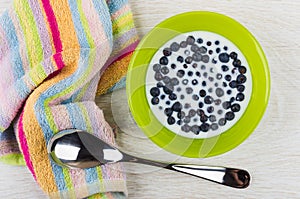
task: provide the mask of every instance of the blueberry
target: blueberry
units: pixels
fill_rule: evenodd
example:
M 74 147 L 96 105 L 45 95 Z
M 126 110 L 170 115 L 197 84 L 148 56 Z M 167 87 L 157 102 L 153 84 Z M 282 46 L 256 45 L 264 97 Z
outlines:
M 185 117 L 183 120 L 183 122 L 187 124 L 190 123 L 191 119 L 190 117 Z
M 213 99 L 211 96 L 207 96 L 204 98 L 204 102 L 207 104 L 212 104 L 214 100 Z
M 187 64 L 191 64 L 193 60 L 193 58 L 189 56 L 189 57 L 186 58 L 185 61 Z
M 223 82 L 223 87 L 227 87 L 228 86 L 226 82 Z
M 220 126 L 224 126 L 226 124 L 226 120 L 223 118 L 221 118 L 218 122 L 218 123 Z
M 164 86 L 163 83 L 159 82 L 158 81 L 157 86 L 158 88 L 162 88 Z
M 236 60 L 238 56 L 236 52 L 231 52 L 230 54 L 230 58 L 234 59 L 235 60 Z
M 208 73 L 206 72 L 204 72 L 203 75 L 206 79 L 208 75 Z
M 165 95 L 161 95 L 160 97 L 163 101 L 164 100 L 166 96 Z
M 232 78 L 231 75 L 226 75 L 225 78 L 226 81 L 231 81 Z
M 189 81 L 187 80 L 189 79 L 184 79 L 182 82 L 182 84 L 187 85 Z
M 200 116 L 201 116 L 205 115 L 204 111 L 201 109 L 197 109 L 197 115 Z
M 192 98 L 193 100 L 198 101 L 199 100 L 199 96 L 197 95 L 193 95 Z
M 197 68 L 198 66 L 197 62 L 196 64 L 195 62 L 192 66 L 193 68 Z
M 229 61 L 229 55 L 226 53 L 221 53 L 219 56 L 219 60 L 223 63 L 228 63 Z
M 217 82 L 214 84 L 216 88 L 217 86 L 218 88 L 219 84 Z
M 220 47 L 219 49 L 218 47 L 216 50 L 216 53 L 220 53 L 221 51 Z
M 188 74 L 188 76 L 191 76 L 189 77 L 193 76 L 193 72 L 191 71 L 189 71 Z
M 199 94 L 201 97 L 205 97 L 206 95 L 206 91 L 204 90 L 200 90 Z
M 192 44 L 191 51 L 194 52 L 199 51 L 199 49 L 198 45 L 194 44 L 193 46 Z
M 180 119 L 183 119 L 185 117 L 185 113 L 182 111 L 183 112 L 178 112 L 177 116 L 179 120 Z
M 173 112 L 174 111 L 170 108 L 166 108 L 164 111 L 165 115 L 169 117 L 172 116 Z
M 177 99 L 177 95 L 173 93 L 172 92 L 169 96 L 169 99 L 172 100 L 172 101 Z
M 229 113 L 228 111 L 225 115 L 225 119 L 229 121 L 233 120 L 235 118 L 235 114 L 234 113 L 230 111 Z
M 182 104 L 179 102 L 175 102 L 172 107 L 172 110 L 176 112 L 181 112 L 182 108 Z
M 187 133 L 188 132 L 192 129 L 191 128 L 189 125 L 186 124 L 182 126 L 181 129 L 182 131 Z
M 211 40 L 210 42 L 209 40 L 207 43 L 207 46 L 211 46 L 212 44 Z
M 230 101 L 232 104 L 235 100 L 235 98 L 233 97 L 231 97 Z
M 236 100 L 238 101 L 242 101 L 246 98 L 245 97 L 243 93 L 238 93 L 236 97 Z
M 168 65 L 169 61 L 167 57 L 165 57 L 165 56 L 160 59 L 160 64 L 163 65 Z
M 166 101 L 166 105 L 170 106 L 169 105 L 172 103 L 170 101 Z
M 245 86 L 243 85 L 239 85 L 238 84 L 237 89 L 239 92 L 244 92 L 245 88 Z
M 209 115 L 209 121 L 212 122 L 216 122 L 216 116 L 215 115 L 211 115 L 210 117 Z
M 195 78 L 193 81 L 192 79 L 192 83 L 194 86 L 198 84 L 198 82 Z
M 203 43 L 203 39 L 199 38 L 198 40 L 197 38 L 197 43 L 202 44 Z
M 229 85 L 231 88 L 236 88 L 237 86 L 237 82 L 233 80 L 233 81 L 230 82 Z
M 234 104 L 231 106 L 231 110 L 234 112 L 239 112 L 241 108 L 239 104 Z
M 168 76 L 164 76 L 166 77 L 163 77 L 163 81 L 166 85 L 167 84 L 171 81 L 169 77 Z
M 183 122 L 181 121 L 183 120 L 178 120 L 177 123 L 177 125 L 181 126 Z
M 229 67 L 225 65 L 222 65 L 221 67 L 223 72 L 227 72 L 229 69 Z
M 219 128 L 218 124 L 214 123 L 212 125 L 211 123 L 211 128 L 214 132 L 215 131 Z
M 153 65 L 153 69 L 155 72 L 159 72 L 161 68 L 161 65 L 159 64 L 155 64 Z
M 192 36 L 188 36 L 187 41 L 188 44 L 191 45 L 195 43 L 195 38 Z
M 180 45 L 177 43 L 175 42 L 170 45 L 172 46 L 170 46 L 172 51 L 176 52 L 180 49 Z
M 176 64 L 171 64 L 171 68 L 174 69 L 176 69 Z
M 178 70 L 177 75 L 180 79 L 181 78 L 185 75 L 185 71 L 183 70 Z
M 205 123 L 203 123 L 203 125 L 202 123 L 200 127 L 201 131 L 206 132 L 210 131 L 209 130 L 209 126 L 210 128 L 209 124 Z
M 204 63 L 208 63 L 209 61 L 210 60 L 208 55 L 204 55 L 202 56 L 202 60 Z
M 205 54 L 207 52 L 207 48 L 203 46 L 199 48 L 199 52 L 202 54 Z
M 189 65 L 185 64 L 182 66 L 186 69 L 189 67 L 187 66 Z
M 176 78 L 172 78 L 170 82 L 171 82 L 171 84 L 176 86 L 177 85 L 179 84 L 179 80 Z
M 178 56 L 177 59 L 178 62 L 183 63 L 184 59 L 182 56 Z
M 200 107 L 198 108 L 203 108 L 204 107 L 204 103 L 203 102 L 199 102 L 198 106 Z
M 161 68 L 161 70 L 162 74 L 167 75 L 169 73 L 169 69 L 166 67 L 165 67 Z
M 155 74 L 155 78 L 157 81 L 161 81 L 163 79 L 163 75 L 161 73 L 157 72 Z
M 152 89 L 151 87 L 150 94 L 154 97 L 156 97 L 160 95 L 160 91 L 159 88 L 155 87 L 153 87 Z
M 216 77 L 219 81 L 220 80 L 222 79 L 223 75 L 219 73 L 216 75 Z
M 238 67 L 242 66 L 241 65 L 241 61 L 238 59 L 233 61 L 233 66 Z
M 201 114 L 200 117 L 200 121 L 203 123 L 208 121 L 208 117 L 204 114 Z
M 220 43 L 217 39 L 215 42 L 215 45 L 219 45 Z
M 193 60 L 196 62 L 200 62 L 202 59 L 202 55 L 199 53 L 194 53 L 192 56 Z
M 232 90 L 227 90 L 227 94 L 230 95 L 232 94 Z
M 211 55 L 214 53 L 212 52 L 214 51 L 210 50 L 207 52 Z
M 245 74 L 247 71 L 246 67 L 242 66 L 239 67 L 239 71 L 241 74 Z
M 167 121 L 169 125 L 171 125 L 175 124 L 176 121 L 174 117 L 172 117 L 172 116 L 168 118 Z
M 194 117 L 196 115 L 196 111 L 193 109 L 189 111 L 189 117 Z
M 181 49 L 182 48 L 186 48 L 188 44 L 187 43 L 186 41 L 182 41 L 180 44 Z
M 220 115 L 224 114 L 223 113 L 223 110 L 218 110 L 217 114 L 218 113 Z
M 225 45 L 223 49 L 226 51 L 228 50 L 228 47 L 226 46 Z
M 201 73 L 198 71 L 194 74 L 196 74 L 196 76 L 201 77 Z
M 209 106 L 207 109 L 208 114 L 209 113 L 213 113 L 214 111 L 214 107 L 213 106 Z
M 190 87 L 186 88 L 187 95 L 188 94 L 192 94 L 193 93 L 193 89 Z
M 213 82 L 214 80 L 214 78 L 212 77 L 207 78 L 209 79 L 209 81 Z
M 240 84 L 244 84 L 247 80 L 246 76 L 242 74 L 241 74 L 239 75 L 238 75 L 237 79 L 237 83 Z
M 224 96 L 224 90 L 220 88 L 217 88 L 215 92 L 218 97 L 220 97 Z
M 227 101 L 222 104 L 222 105 L 224 109 L 229 109 L 231 107 L 231 103 Z
M 185 99 L 185 97 L 186 96 L 182 95 L 180 97 L 181 100 Z
M 195 125 L 191 127 L 191 130 L 194 134 L 199 135 L 199 134 L 201 130 L 199 126 Z
M 177 91 L 178 92 L 182 91 L 181 87 L 179 87 L 176 89 Z
M 154 106 L 155 105 L 159 104 L 159 98 L 158 97 L 153 97 L 155 98 L 152 98 L 151 102 Z
M 163 50 L 163 54 L 166 56 L 170 56 L 172 53 L 170 48 L 166 48 Z
M 163 89 L 164 93 L 168 95 L 172 93 L 173 91 L 169 88 L 166 86 L 164 86 Z
M 208 91 L 210 93 L 212 93 L 213 92 L 213 88 L 209 88 Z

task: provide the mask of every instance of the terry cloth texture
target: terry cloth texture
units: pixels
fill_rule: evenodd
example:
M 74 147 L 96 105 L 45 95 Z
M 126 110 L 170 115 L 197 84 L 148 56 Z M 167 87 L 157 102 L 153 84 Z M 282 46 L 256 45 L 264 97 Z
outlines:
M 49 160 L 46 148 L 48 143 L 52 136 L 62 130 L 73 128 L 85 130 L 110 143 L 115 144 L 112 129 L 105 120 L 102 112 L 94 102 L 96 93 L 101 94 L 111 91 L 124 85 L 124 80 L 130 58 L 138 40 L 129 5 L 126 0 L 14 0 L 11 8 L 2 14 L 0 20 L 0 160 L 13 164 L 22 164 L 24 160 L 27 166 L 42 189 L 53 198 L 121 198 L 126 196 L 126 183 L 121 164 L 107 165 L 84 170 L 62 168 Z

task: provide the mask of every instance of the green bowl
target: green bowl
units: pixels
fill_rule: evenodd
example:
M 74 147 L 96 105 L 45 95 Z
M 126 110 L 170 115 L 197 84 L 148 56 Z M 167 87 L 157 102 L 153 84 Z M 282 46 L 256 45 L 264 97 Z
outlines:
M 195 158 L 215 156 L 226 152 L 234 148 L 243 142 L 255 129 L 262 117 L 267 106 L 270 92 L 270 76 L 267 61 L 261 46 L 250 32 L 238 22 L 226 16 L 216 13 L 199 11 L 197 12 L 189 12 L 174 16 L 160 23 L 143 38 L 136 50 L 130 64 L 127 77 L 127 93 L 129 105 L 133 117 L 138 125 L 146 135 L 150 139 L 160 147 L 172 153 L 182 156 Z M 200 139 L 189 138 L 177 134 L 171 131 L 163 125 L 159 119 L 155 116 L 150 108 L 146 95 L 146 75 L 150 62 L 157 51 L 167 42 L 173 38 L 181 34 L 195 31 L 207 31 L 218 34 L 226 38 L 236 45 L 246 58 L 252 75 L 252 91 L 250 100 L 245 111 L 239 120 L 229 129 L 219 135 L 212 137 Z

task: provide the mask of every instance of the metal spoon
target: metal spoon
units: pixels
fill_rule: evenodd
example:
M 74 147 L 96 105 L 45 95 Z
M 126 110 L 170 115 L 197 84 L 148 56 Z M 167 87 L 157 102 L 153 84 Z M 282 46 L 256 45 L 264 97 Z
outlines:
M 71 129 L 63 131 L 53 136 L 52 140 L 48 143 L 48 152 L 53 161 L 59 165 L 71 168 L 81 168 L 83 169 L 97 166 L 105 164 L 109 164 L 119 162 L 128 162 L 144 164 L 163 168 L 187 174 L 224 185 L 236 188 L 247 188 L 250 182 L 250 175 L 247 171 L 239 169 L 219 167 L 203 166 L 171 163 L 164 163 L 140 158 L 127 154 L 112 146 L 91 134 L 80 130 Z

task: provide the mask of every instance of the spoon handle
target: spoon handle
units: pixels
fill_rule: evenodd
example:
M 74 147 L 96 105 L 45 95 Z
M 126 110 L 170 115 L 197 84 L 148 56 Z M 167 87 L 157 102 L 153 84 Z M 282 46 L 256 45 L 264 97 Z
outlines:
M 239 169 L 229 168 L 220 167 L 202 166 L 196 165 L 174 164 L 169 164 L 168 166 L 164 168 L 190 175 L 204 179 L 224 185 L 229 186 L 235 188 L 246 188 L 249 186 L 250 182 L 250 175 L 247 171 Z
M 186 174 L 201 178 L 207 180 L 230 187 L 243 189 L 248 187 L 250 183 L 250 174 L 246 170 L 231 168 L 220 167 L 206 166 L 195 165 L 183 164 L 171 164 L 144 159 L 131 156 L 126 154 L 122 162 L 128 162 L 144 164 L 159 167 Z

